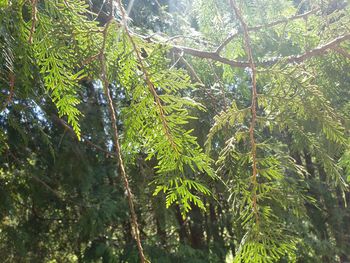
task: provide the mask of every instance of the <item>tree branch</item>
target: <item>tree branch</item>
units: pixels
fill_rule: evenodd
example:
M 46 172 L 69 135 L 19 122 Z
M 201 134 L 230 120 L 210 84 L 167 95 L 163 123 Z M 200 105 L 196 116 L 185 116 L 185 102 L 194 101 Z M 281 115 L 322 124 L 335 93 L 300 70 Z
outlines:
M 346 34 L 342 36 L 340 36 L 325 44 L 308 51 L 303 54 L 299 55 L 294 55 L 282 58 L 278 58 L 273 60 L 269 60 L 261 63 L 263 64 L 261 65 L 269 66 L 273 65 L 279 62 L 291 63 L 295 63 L 299 64 L 305 61 L 306 60 L 316 56 L 320 56 L 326 54 L 330 49 L 334 49 L 334 47 L 336 47 L 341 43 L 345 41 L 350 40 L 350 34 Z
M 217 105 L 217 100 L 212 94 L 209 88 L 209 92 L 205 87 L 205 85 L 196 72 L 190 63 L 182 56 L 179 56 L 180 59 L 185 65 L 189 71 L 190 75 L 191 76 L 202 86 L 205 93 L 206 94 L 211 98 L 211 102 L 213 106 L 213 108 L 216 114 L 219 114 L 219 112 L 215 106 Z
M 176 46 L 172 46 L 172 50 L 176 52 L 182 52 L 189 55 L 201 58 L 209 59 L 229 65 L 233 67 L 237 67 L 244 68 L 249 67 L 249 62 L 243 61 L 237 61 L 228 59 L 221 56 L 216 52 L 205 51 L 201 50 L 198 49 L 174 45 Z
M 114 107 L 112 98 L 110 94 L 109 85 L 109 81 L 107 75 L 107 69 L 105 53 L 105 48 L 106 44 L 109 25 L 114 21 L 114 1 L 110 0 L 110 6 L 111 8 L 110 17 L 104 28 L 103 37 L 103 41 L 101 51 L 99 56 L 101 67 L 101 78 L 104 92 L 108 102 L 108 107 L 111 120 L 115 150 L 119 164 L 121 174 L 124 184 L 125 189 L 127 196 L 129 208 L 131 216 L 131 220 L 133 232 L 133 236 L 137 244 L 139 254 L 141 263 L 145 263 L 146 261 L 144 254 L 140 236 L 137 217 L 133 201 L 133 197 L 129 182 L 128 176 L 125 169 L 124 162 L 122 155 L 121 148 L 119 141 L 119 134 L 117 126 L 117 121 L 116 112 Z M 120 0 L 117 4 L 121 5 Z M 123 12 L 125 12 L 123 8 Z
M 83 136 L 81 136 L 83 140 L 82 141 L 93 148 L 101 152 L 106 154 L 107 156 L 116 157 L 117 157 L 116 153 L 108 151 L 109 150 L 104 149 L 98 145 L 97 145 L 90 140 L 86 137 L 82 135 Z M 55 115 L 52 115 L 53 120 L 60 124 L 65 130 L 69 131 L 70 135 L 75 139 L 78 140 L 78 138 L 76 135 L 76 134 L 72 128 L 63 120 Z
M 251 70 L 252 85 L 252 89 L 251 93 L 252 95 L 251 102 L 251 114 L 252 114 L 249 131 L 250 137 L 251 148 L 252 164 L 252 177 L 251 182 L 253 187 L 252 192 L 252 204 L 253 212 L 255 216 L 256 223 L 259 224 L 259 217 L 257 203 L 257 194 L 258 184 L 257 177 L 258 173 L 257 166 L 257 152 L 256 154 L 257 148 L 255 138 L 255 128 L 257 116 L 257 82 L 256 84 L 257 73 L 256 66 L 254 61 L 250 38 L 249 34 L 249 30 L 247 24 L 246 24 L 242 15 L 234 0 L 230 0 L 231 7 L 232 7 L 236 15 L 242 26 L 243 31 L 245 48 L 247 53 L 249 62 L 249 66 Z
M 305 18 L 315 13 L 320 10 L 320 8 L 316 8 L 302 14 L 297 14 L 290 17 L 285 18 L 273 21 L 269 23 L 250 27 L 249 26 L 248 31 L 257 31 L 261 29 L 266 28 L 272 27 L 280 24 L 287 23 L 291 21 L 303 18 Z
M 265 24 L 255 26 L 246 28 L 249 31 L 257 31 L 261 29 L 266 28 L 272 27 L 283 23 L 287 23 L 293 20 L 304 18 L 305 18 L 312 14 L 316 13 L 319 9 L 320 8 L 315 8 L 303 14 L 295 15 L 292 16 L 287 18 L 281 19 Z M 239 35 L 239 31 L 235 31 L 237 32 L 230 33 L 228 37 L 218 46 L 215 52 L 215 53 L 220 54 L 220 53 L 233 39 Z
M 120 10 L 122 15 L 123 25 L 125 29 L 126 34 L 129 39 L 137 58 L 139 65 L 144 76 L 144 79 L 149 90 L 154 99 L 154 101 L 156 104 L 159 112 L 159 116 L 161 120 L 165 135 L 168 139 L 172 147 L 175 152 L 178 152 L 178 148 L 174 139 L 171 134 L 171 132 L 165 116 L 165 112 L 162 105 L 161 100 L 158 95 L 147 71 L 140 53 L 135 42 L 131 33 L 128 28 L 127 21 L 127 15 L 123 6 L 120 0 L 117 0 L 118 6 Z
M 345 41 L 350 40 L 350 34 L 346 34 L 341 36 L 340 36 L 325 44 L 310 50 L 302 54 L 298 55 L 294 55 L 267 60 L 260 62 L 256 63 L 257 66 L 263 67 L 267 67 L 272 66 L 280 62 L 289 63 L 301 63 L 308 59 L 316 56 L 320 56 L 325 54 L 331 49 L 337 46 L 341 43 Z M 198 49 L 175 45 L 171 47 L 175 52 L 179 52 L 196 57 L 208 59 L 232 66 L 233 67 L 245 68 L 250 66 L 250 63 L 247 61 L 239 61 L 233 60 L 220 56 L 216 51 L 214 52 L 200 50 Z
M 191 56 L 213 60 L 233 67 L 246 68 L 250 65 L 248 61 L 238 61 L 223 57 L 220 54 L 226 45 L 240 33 L 238 32 L 233 32 L 217 47 L 215 51 L 207 51 L 189 47 L 178 45 L 172 45 L 167 43 L 173 38 L 163 41 L 159 41 L 151 39 L 158 34 L 147 35 L 149 36 L 140 35 L 134 32 L 131 32 L 128 28 L 129 37 L 135 36 L 140 38 L 147 42 L 162 44 L 166 43 L 174 52 L 183 53 Z M 301 63 L 306 60 L 315 56 L 323 55 L 328 52 L 328 49 L 331 49 L 343 42 L 350 39 L 350 34 L 346 34 L 336 38 L 333 40 L 321 46 L 315 48 L 303 54 L 298 55 L 294 55 L 265 60 L 260 62 L 256 62 L 256 66 L 263 67 L 272 66 L 279 62 L 290 63 Z M 269 23 L 250 27 L 246 27 L 248 31 L 257 31 L 261 29 L 276 26 L 276 25 L 299 19 L 304 18 L 316 13 L 321 8 L 315 8 L 305 13 L 296 15 L 283 19 L 276 20 Z M 96 59 L 96 55 L 91 58 L 82 64 L 89 63 Z M 347 57 L 343 52 L 338 52 L 341 54 Z
M 31 27 L 28 40 L 29 44 L 32 44 L 32 41 L 33 35 L 35 31 L 35 27 L 37 19 L 37 6 L 38 0 L 31 0 L 32 8 L 32 14 L 31 23 Z
M 231 41 L 232 40 L 237 36 L 240 34 L 238 33 L 240 32 L 236 31 L 230 34 L 229 35 L 217 48 L 215 51 L 215 53 L 220 54 L 221 52 Z

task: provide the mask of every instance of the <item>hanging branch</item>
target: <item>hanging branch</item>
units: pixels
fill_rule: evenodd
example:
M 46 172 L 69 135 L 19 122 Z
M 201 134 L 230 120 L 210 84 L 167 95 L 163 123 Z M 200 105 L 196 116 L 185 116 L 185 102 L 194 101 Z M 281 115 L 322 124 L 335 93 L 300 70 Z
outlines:
M 32 12 L 31 17 L 32 15 L 31 22 L 31 27 L 28 40 L 29 44 L 32 44 L 32 41 L 33 35 L 35 31 L 35 27 L 37 20 L 37 6 L 38 0 L 31 0 L 32 8 Z
M 140 53 L 134 40 L 132 34 L 129 30 L 127 23 L 127 15 L 125 10 L 120 0 L 117 0 L 118 8 L 120 10 L 122 18 L 122 22 L 125 29 L 126 34 L 129 39 L 129 40 L 133 47 L 133 49 L 136 55 L 139 65 L 144 76 L 144 79 L 150 92 L 153 97 L 158 109 L 159 113 L 159 117 L 160 117 L 165 135 L 168 139 L 173 149 L 177 154 L 179 150 L 172 136 L 170 129 L 168 124 L 166 118 L 165 112 L 160 99 L 158 95 L 147 71 Z
M 114 18 L 114 9 L 113 0 L 111 0 L 110 3 L 111 10 L 110 17 L 104 28 L 103 33 L 103 41 L 101 51 L 99 55 L 99 58 L 101 66 L 101 78 L 104 92 L 108 102 L 108 107 L 110 115 L 114 142 L 115 150 L 119 164 L 120 170 L 127 196 L 129 208 L 131 215 L 131 220 L 133 232 L 133 236 L 136 241 L 141 263 L 147 262 L 144 254 L 140 236 L 137 218 L 133 201 L 132 192 L 129 184 L 129 180 L 125 168 L 120 145 L 119 140 L 119 134 L 117 126 L 117 121 L 116 112 L 114 107 L 112 98 L 110 94 L 109 83 L 107 75 L 107 70 L 105 52 L 105 48 L 106 44 L 109 25 L 113 22 Z
M 251 147 L 252 163 L 252 177 L 251 182 L 253 187 L 252 192 L 253 198 L 252 202 L 253 212 L 255 216 L 256 222 L 257 223 L 259 222 L 259 218 L 257 204 L 257 193 L 258 183 L 257 178 L 258 174 L 257 167 L 256 145 L 255 136 L 255 128 L 257 116 L 257 86 L 256 82 L 257 74 L 256 66 L 254 60 L 252 50 L 250 37 L 248 31 L 248 27 L 244 20 L 244 19 L 239 9 L 235 3 L 234 0 L 230 0 L 231 7 L 233 8 L 236 15 L 241 24 L 243 31 L 245 48 L 247 53 L 249 63 L 249 67 L 251 70 L 252 86 L 252 90 L 251 95 L 252 93 L 251 104 L 251 112 L 252 116 L 249 130 Z

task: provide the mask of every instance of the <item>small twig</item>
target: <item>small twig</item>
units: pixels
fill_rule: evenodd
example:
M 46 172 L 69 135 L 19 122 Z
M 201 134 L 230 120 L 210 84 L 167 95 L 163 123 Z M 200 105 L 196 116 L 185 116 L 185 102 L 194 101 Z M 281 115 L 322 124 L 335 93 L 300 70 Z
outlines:
M 231 41 L 232 40 L 238 35 L 239 35 L 238 31 L 236 31 L 234 32 L 229 34 L 229 36 L 219 45 L 215 51 L 215 53 L 220 54 L 221 52 Z
M 211 102 L 214 107 L 213 108 L 216 114 L 220 113 L 219 112 L 217 108 L 217 107 L 214 106 L 218 104 L 214 102 L 218 100 L 212 95 L 212 94 L 210 90 L 206 89 L 205 85 L 196 72 L 192 66 L 183 56 L 179 57 L 183 63 L 184 63 L 189 71 L 191 76 L 199 83 L 201 87 L 203 87 L 204 92 L 211 98 Z
M 214 44 L 207 41 L 208 40 L 199 39 L 193 36 L 189 35 L 188 36 L 184 35 L 176 35 L 174 36 L 173 36 L 165 40 L 164 43 L 168 43 L 174 41 L 176 39 L 189 39 L 193 40 L 197 43 L 202 43 L 208 46 L 215 46 Z
M 37 6 L 38 0 L 31 0 L 32 8 L 31 28 L 30 30 L 28 42 L 31 44 L 32 44 L 32 41 L 33 35 L 35 31 L 35 27 L 37 20 Z
M 96 207 L 100 205 L 94 204 L 84 204 L 73 200 L 73 198 L 68 196 L 64 196 L 64 194 L 54 189 L 50 186 L 44 181 L 38 177 L 34 174 L 32 174 L 31 177 L 33 179 L 37 182 L 43 185 L 48 191 L 53 193 L 60 201 L 77 205 L 81 207 Z M 23 164 L 10 150 L 6 151 L 11 155 L 15 163 L 17 163 L 17 165 L 23 165 Z
M 223 84 L 219 77 L 215 71 L 215 67 L 214 69 L 213 64 L 212 62 L 209 62 L 210 67 L 212 70 L 214 76 L 221 89 L 222 96 L 223 96 L 224 109 L 226 112 L 227 106 L 226 100 L 227 101 L 225 93 L 225 89 Z
M 94 61 L 99 59 L 100 53 L 99 51 L 99 53 L 94 55 L 90 57 L 89 57 L 83 61 L 81 62 L 81 66 L 85 66 L 93 62 Z
M 253 194 L 252 192 L 253 198 L 252 203 L 253 211 L 257 225 L 259 222 L 259 216 L 257 204 L 257 193 L 258 183 L 257 178 L 258 174 L 257 165 L 257 152 L 256 154 L 257 148 L 255 138 L 255 128 L 257 116 L 257 81 L 256 83 L 257 73 L 256 66 L 254 61 L 248 27 L 241 13 L 234 0 L 230 0 L 230 3 L 237 17 L 241 24 L 243 31 L 245 47 L 250 65 L 252 81 L 252 89 L 251 108 L 251 112 L 252 116 L 249 130 L 251 147 L 252 165 L 252 177 L 251 181 L 253 186 Z
M 190 72 L 192 76 L 201 86 L 205 86 L 205 85 L 201 79 L 200 79 L 198 75 L 195 71 L 191 64 L 189 63 L 188 62 L 183 56 L 179 56 L 179 60 L 180 58 L 181 60 L 186 66 Z
M 340 36 L 323 45 L 310 50 L 301 55 L 284 57 L 285 58 L 280 58 L 263 62 L 263 64 L 268 65 L 266 66 L 271 66 L 279 62 L 291 63 L 295 63 L 299 64 L 310 58 L 323 55 L 327 53 L 327 52 L 335 47 L 336 47 L 341 43 L 345 41 L 350 40 L 350 34 L 346 34 L 342 36 Z
M 315 13 L 320 10 L 320 8 L 316 8 L 302 14 L 297 14 L 287 18 L 281 19 L 265 24 L 255 26 L 251 27 L 247 27 L 248 31 L 257 31 L 261 29 L 266 28 L 272 27 L 280 24 L 287 23 L 293 20 L 304 18 L 305 18 Z
M 97 145 L 85 136 L 81 135 L 82 140 L 81 141 L 85 143 L 95 149 L 106 154 L 108 156 L 113 157 L 117 157 L 117 155 L 113 152 L 111 152 L 107 150 L 102 148 L 101 146 Z M 52 115 L 52 118 L 58 123 L 64 127 L 65 131 L 68 131 L 72 137 L 78 140 L 78 138 L 76 135 L 76 134 L 72 128 L 63 120 L 55 115 Z
M 124 184 L 125 189 L 127 196 L 128 203 L 131 216 L 131 220 L 133 232 L 133 236 L 136 241 L 141 263 L 147 262 L 146 258 L 144 254 L 142 245 L 140 235 L 137 217 L 133 201 L 133 195 L 130 187 L 129 182 L 128 176 L 126 172 L 120 144 L 119 141 L 119 132 L 117 126 L 117 121 L 116 112 L 114 107 L 112 98 L 110 92 L 109 85 L 109 81 L 107 75 L 107 69 L 105 53 L 105 48 L 107 39 L 107 35 L 109 26 L 114 20 L 114 4 L 113 0 L 110 0 L 110 5 L 111 9 L 109 21 L 107 23 L 104 28 L 103 37 L 103 41 L 101 51 L 99 56 L 101 67 L 101 78 L 104 92 L 108 102 L 108 107 L 111 120 L 115 150 L 119 164 L 121 174 Z M 118 4 L 121 5 L 120 1 Z
M 315 13 L 320 9 L 316 8 L 312 10 L 303 14 L 296 15 L 286 18 L 270 22 L 270 23 L 255 26 L 246 28 L 249 31 L 257 31 L 261 29 L 266 28 L 272 27 L 283 23 L 287 23 L 293 20 L 304 18 L 305 18 Z M 239 32 L 234 32 L 229 34 L 227 38 L 218 46 L 215 52 L 215 53 L 220 54 L 220 53 L 233 39 L 239 35 Z
M 160 98 L 157 93 L 144 64 L 143 60 L 135 42 L 128 28 L 127 21 L 127 17 L 126 12 L 120 0 L 116 0 L 118 6 L 121 13 L 123 25 L 125 29 L 126 34 L 129 39 L 137 58 L 139 65 L 144 76 L 144 79 L 150 92 L 153 97 L 158 109 L 160 119 L 161 119 L 162 124 L 165 135 L 168 139 L 174 151 L 178 154 L 179 150 L 173 137 L 172 136 L 168 123 L 166 119 L 166 115 Z

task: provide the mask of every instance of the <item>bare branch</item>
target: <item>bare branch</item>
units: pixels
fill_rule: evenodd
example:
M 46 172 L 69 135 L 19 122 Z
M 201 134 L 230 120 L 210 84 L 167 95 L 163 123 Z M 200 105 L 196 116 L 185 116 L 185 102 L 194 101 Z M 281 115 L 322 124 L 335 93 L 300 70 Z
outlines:
M 292 63 L 298 63 L 298 64 L 303 62 L 306 60 L 316 56 L 320 56 L 325 54 L 330 50 L 337 46 L 341 43 L 345 41 L 350 40 L 350 34 L 345 34 L 347 35 L 340 36 L 325 44 L 308 51 L 303 54 L 295 56 L 289 56 L 284 58 L 280 58 L 263 62 L 262 64 L 268 66 L 273 65 L 279 62 Z
M 293 55 L 264 61 L 256 63 L 257 66 L 264 67 L 272 66 L 279 62 L 286 63 L 301 63 L 311 58 L 316 56 L 320 56 L 325 54 L 331 49 L 337 46 L 341 43 L 345 41 L 350 40 L 350 34 L 346 34 L 338 37 L 327 43 L 323 45 L 310 50 L 300 55 Z M 195 57 L 204 58 L 219 62 L 235 67 L 245 68 L 250 66 L 250 63 L 246 61 L 238 61 L 229 59 L 221 56 L 216 52 L 205 51 L 197 49 L 181 46 L 173 46 L 172 49 L 177 52 L 182 52 L 185 54 L 190 55 Z
M 256 66 L 254 61 L 248 27 L 244 20 L 242 15 L 234 0 L 230 0 L 231 7 L 232 7 L 236 15 L 242 26 L 244 38 L 244 42 L 249 62 L 249 66 L 251 70 L 252 85 L 252 89 L 251 108 L 250 106 L 252 116 L 251 119 L 249 131 L 250 137 L 251 148 L 252 164 L 252 177 L 251 182 L 253 187 L 252 192 L 252 205 L 253 211 L 257 225 L 259 222 L 259 217 L 257 203 L 257 192 L 258 184 L 257 177 L 258 173 L 257 166 L 257 148 L 255 138 L 255 128 L 257 116 L 257 82 L 256 84 L 257 73 Z
M 172 50 L 176 51 L 177 52 L 182 52 L 189 55 L 197 57 L 202 58 L 210 59 L 216 61 L 229 65 L 233 67 L 237 67 L 244 68 L 249 67 L 249 62 L 243 61 L 237 61 L 228 59 L 221 56 L 216 52 L 205 51 L 197 49 L 182 46 L 178 46 L 174 45 L 176 46 L 172 46 Z
M 303 18 L 305 18 L 315 13 L 321 9 L 319 8 L 315 8 L 305 13 L 291 16 L 292 17 L 285 18 L 270 22 L 271 23 L 263 24 L 251 27 L 248 28 L 248 31 L 257 31 L 264 28 L 269 28 L 280 24 L 287 23 L 291 21 Z
M 165 135 L 168 139 L 174 151 L 178 152 L 179 151 L 174 139 L 172 136 L 168 123 L 165 116 L 165 112 L 160 99 L 156 91 L 153 83 L 152 82 L 148 72 L 147 71 L 140 53 L 135 42 L 131 33 L 128 28 L 127 23 L 127 16 L 123 6 L 120 0 L 117 0 L 118 5 L 122 15 L 123 25 L 125 29 L 126 34 L 129 39 L 135 53 L 140 67 L 144 77 L 145 82 L 150 92 L 153 97 L 156 104 L 159 112 L 159 116 L 161 120 Z
M 31 27 L 28 40 L 29 43 L 32 44 L 32 41 L 33 35 L 35 31 L 35 27 L 37 19 L 37 6 L 38 0 L 31 0 L 32 8 L 32 14 L 31 23 Z
M 116 112 L 114 107 L 112 98 L 110 92 L 109 85 L 109 81 L 107 75 L 107 68 L 105 54 L 105 48 L 107 39 L 108 31 L 110 25 L 114 20 L 114 1 L 110 0 L 110 5 L 111 9 L 110 13 L 110 17 L 108 21 L 104 27 L 102 48 L 99 56 L 101 67 L 101 78 L 103 86 L 104 94 L 107 99 L 108 103 L 108 107 L 111 120 L 111 124 L 113 133 L 114 145 L 124 186 L 126 193 L 130 212 L 131 216 L 132 233 L 137 245 L 140 257 L 141 263 L 145 263 L 146 261 L 144 254 L 139 231 L 137 216 L 135 210 L 133 199 L 133 195 L 130 187 L 129 182 L 128 176 L 125 169 L 124 161 L 122 156 L 121 147 L 119 141 L 119 132 L 117 126 L 117 121 Z M 124 19 L 126 19 L 126 15 L 122 5 L 120 1 L 117 1 L 118 4 L 122 12 Z
M 232 33 L 217 47 L 217 48 L 215 52 L 215 53 L 220 54 L 220 53 L 231 41 L 232 40 L 238 35 L 239 35 L 238 31 L 236 31 Z
M 203 89 L 205 93 L 206 94 L 210 97 L 212 105 L 214 106 L 213 108 L 216 114 L 219 114 L 219 112 L 215 106 L 217 105 L 217 100 L 212 94 L 210 90 L 211 89 L 207 90 L 205 87 L 205 85 L 196 72 L 190 63 L 182 56 L 180 56 L 181 61 L 183 62 L 189 71 L 191 77 L 192 76 L 200 85 L 205 89 Z
M 97 150 L 101 152 L 106 154 L 108 156 L 113 157 L 117 157 L 117 154 L 113 152 L 111 152 L 94 143 L 89 139 L 85 136 L 81 136 L 84 143 Z M 78 140 L 78 137 L 77 137 L 75 132 L 74 131 L 65 121 L 53 114 L 52 117 L 52 119 L 62 126 L 66 131 L 68 131 L 72 138 Z
M 315 8 L 303 14 L 295 15 L 292 16 L 287 18 L 281 19 L 265 24 L 255 26 L 246 28 L 249 31 L 257 31 L 261 29 L 266 28 L 272 27 L 283 23 L 287 23 L 293 20 L 304 18 L 305 18 L 315 13 L 319 10 L 319 8 Z M 218 46 L 215 52 L 219 54 L 223 49 L 225 47 L 236 37 L 239 35 L 239 32 L 233 32 L 235 33 L 230 33 L 228 37 Z

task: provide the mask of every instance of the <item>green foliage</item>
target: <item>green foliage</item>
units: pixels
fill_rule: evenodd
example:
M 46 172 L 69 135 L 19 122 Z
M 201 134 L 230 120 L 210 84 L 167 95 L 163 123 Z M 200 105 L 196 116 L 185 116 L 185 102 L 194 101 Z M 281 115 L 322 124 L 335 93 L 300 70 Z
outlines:
M 208 156 L 204 154 L 196 141 L 196 137 L 191 134 L 192 130 L 187 130 L 183 127 L 193 118 L 189 114 L 189 110 L 194 108 L 204 110 L 203 106 L 197 103 L 190 98 L 181 95 L 194 88 L 185 72 L 181 70 L 166 68 L 168 62 L 163 58 L 166 51 L 162 46 L 146 44 L 137 39 L 138 49 L 147 51 L 147 57 L 144 62 L 147 66 L 147 73 L 154 88 L 157 93 L 155 97 L 146 81 L 140 73 L 136 54 L 124 33 L 112 25 L 108 31 L 108 41 L 111 45 L 107 52 L 107 60 L 112 62 L 109 66 L 108 70 L 111 82 L 114 82 L 113 76 L 125 89 L 125 96 L 131 100 L 130 105 L 123 109 L 122 119 L 125 129 L 123 145 L 128 159 L 134 160 L 136 154 L 142 151 L 147 155 L 146 160 L 154 158 L 158 161 L 157 170 L 157 176 L 153 182 L 156 186 L 155 195 L 161 192 L 165 193 L 167 197 L 167 208 L 176 201 L 180 206 L 184 217 L 190 209 L 192 203 L 205 210 L 203 203 L 197 195 L 192 194 L 190 190 L 195 190 L 204 195 L 211 193 L 203 184 L 190 179 L 188 174 L 195 173 L 195 178 L 200 174 L 206 174 L 213 178 L 213 173 Z
M 349 42 L 344 40 L 336 49 L 318 50 L 320 56 L 310 56 L 312 50 L 338 37 L 349 33 L 349 5 L 344 1 L 236 1 L 248 26 L 254 58 L 257 65 L 257 118 L 254 130 L 257 170 L 256 182 L 252 179 L 251 110 L 251 73 L 249 69 L 232 67 L 215 60 L 219 57 L 240 61 L 247 60 L 240 24 L 227 1 L 202 0 L 190 1 L 145 0 L 123 1 L 131 17 L 127 24 L 132 40 L 126 33 L 116 6 L 113 22 L 108 1 L 58 0 L 40 1 L 0 1 L 0 258 L 5 262 L 139 262 L 137 248 L 131 233 L 130 214 L 113 148 L 110 116 L 101 83 L 106 75 L 116 112 L 120 142 L 138 219 L 141 238 L 147 257 L 153 262 L 348 262 L 350 219 L 348 184 L 350 180 L 349 128 L 350 124 L 349 102 L 350 64 L 344 53 L 349 53 Z M 302 54 L 311 57 L 298 64 L 289 63 L 282 58 Z M 236 34 L 222 49 L 220 54 L 214 52 L 230 34 Z M 281 58 L 277 63 L 266 64 L 265 60 Z M 296 17 L 313 11 L 301 19 Z M 193 48 L 182 51 L 181 46 Z M 100 64 L 104 58 L 106 69 Z
M 350 182 L 350 152 L 349 150 L 345 152 L 341 158 L 339 162 L 340 165 L 344 168 L 345 172 L 345 177 L 346 177 L 348 182 Z
M 96 45 L 92 40 L 91 32 L 98 29 L 95 23 L 88 20 L 84 14 L 88 5 L 83 1 L 53 1 L 45 3 L 45 9 L 41 13 L 41 6 L 38 7 L 36 27 L 33 42 L 34 55 L 41 74 L 43 78 L 45 88 L 51 94 L 52 100 L 56 105 L 60 116 L 67 116 L 68 122 L 73 128 L 79 138 L 81 132 L 78 119 L 81 114 L 76 106 L 80 103 L 77 94 L 80 80 L 85 77 L 84 71 L 79 69 L 78 67 L 84 59 L 83 53 L 88 52 L 88 45 Z

